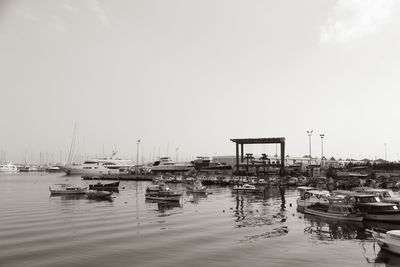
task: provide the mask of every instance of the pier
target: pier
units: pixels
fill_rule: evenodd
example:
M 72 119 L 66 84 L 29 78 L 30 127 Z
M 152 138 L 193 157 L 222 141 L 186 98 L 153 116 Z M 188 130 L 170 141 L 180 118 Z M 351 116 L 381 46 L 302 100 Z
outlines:
M 114 180 L 133 181 L 152 181 L 152 179 L 156 176 L 152 175 L 145 175 L 127 174 L 122 173 L 120 174 L 112 174 L 92 175 L 83 175 L 82 178 L 84 180 Z

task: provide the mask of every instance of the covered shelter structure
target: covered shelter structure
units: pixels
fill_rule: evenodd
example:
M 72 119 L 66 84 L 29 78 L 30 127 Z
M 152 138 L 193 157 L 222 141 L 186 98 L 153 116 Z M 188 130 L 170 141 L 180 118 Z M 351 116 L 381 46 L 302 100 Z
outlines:
M 244 152 L 244 145 L 249 144 L 280 144 L 280 151 L 281 159 L 280 164 L 281 162 L 281 168 L 284 167 L 285 159 L 285 137 L 277 137 L 273 138 L 248 138 L 232 139 L 230 140 L 236 144 L 236 170 L 239 171 L 239 166 L 240 162 L 243 162 L 245 153 Z M 239 145 L 240 147 L 240 154 L 239 151 Z

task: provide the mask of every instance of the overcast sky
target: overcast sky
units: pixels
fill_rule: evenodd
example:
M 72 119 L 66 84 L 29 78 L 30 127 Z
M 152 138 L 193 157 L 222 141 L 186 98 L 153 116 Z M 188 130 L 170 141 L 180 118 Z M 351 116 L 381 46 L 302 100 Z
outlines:
M 0 147 L 7 159 L 15 162 L 38 157 L 39 152 L 55 154 L 55 161 L 60 158 L 59 153 L 68 153 L 75 121 L 78 126 L 78 151 L 93 155 L 110 152 L 116 146 L 120 156 L 136 156 L 136 140 L 140 139 L 146 160 L 157 154 L 175 156 L 177 146 L 180 159 L 201 155 L 232 155 L 236 152 L 229 138 L 258 137 L 286 137 L 287 154 L 297 156 L 308 154 L 308 137 L 305 131 L 313 129 L 312 155 L 321 156 L 320 132 L 325 134 L 324 151 L 327 156 L 362 158 L 384 157 L 386 142 L 389 160 L 398 160 L 400 151 L 400 48 L 400 1 L 350 0 L 328 1 L 315 0 L 237 1 L 208 0 L 197 1 L 183 0 L 103 1 L 99 0 L 43 1 L 1 0 L 0 5 L 0 64 L 1 116 Z M 275 145 L 249 147 L 249 152 L 275 154 Z

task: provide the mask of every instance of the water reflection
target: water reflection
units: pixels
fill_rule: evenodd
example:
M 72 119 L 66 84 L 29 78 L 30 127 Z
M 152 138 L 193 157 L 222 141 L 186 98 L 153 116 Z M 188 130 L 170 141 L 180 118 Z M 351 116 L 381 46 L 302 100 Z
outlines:
M 198 204 L 199 203 L 201 199 L 203 199 L 207 198 L 207 194 L 205 193 L 192 193 L 191 203 L 192 201 L 194 204 Z
M 399 230 L 400 228 L 400 224 L 396 223 L 384 222 L 375 221 L 365 220 L 363 223 L 365 227 L 365 228 L 370 229 L 374 228 L 375 229 L 381 229 L 385 231 L 394 230 Z
M 285 211 L 281 209 L 281 206 L 275 204 L 273 199 L 261 199 L 262 201 L 254 195 L 249 195 L 239 194 L 235 196 L 235 207 L 233 216 L 235 216 L 236 228 L 247 227 L 261 226 L 277 224 L 278 223 L 282 223 L 286 221 L 286 216 Z
M 146 203 L 153 207 L 155 206 L 157 211 L 161 213 L 165 213 L 166 211 L 171 210 L 175 208 L 182 208 L 182 204 L 179 202 L 158 201 L 156 200 L 147 200 L 146 198 Z
M 374 266 L 387 266 L 385 267 L 392 266 L 399 266 L 400 264 L 400 256 L 393 253 L 388 252 L 384 250 L 380 250 L 374 262 L 375 263 Z
M 81 200 L 86 198 L 85 194 L 79 194 L 73 195 L 74 194 L 70 195 L 50 195 L 50 200 L 61 200 L 61 202 L 69 202 L 75 200 Z
M 347 222 L 319 217 L 311 215 L 304 215 L 304 221 L 306 226 L 304 230 L 304 233 L 311 235 L 311 239 L 315 240 L 324 241 L 331 241 L 340 239 L 341 240 L 358 239 L 362 240 L 366 239 L 368 235 L 365 231 L 363 224 L 359 222 Z
M 286 204 L 285 197 L 285 188 L 284 186 L 280 186 L 279 189 L 280 196 L 281 202 L 281 210 L 285 210 L 286 206 L 284 205 Z

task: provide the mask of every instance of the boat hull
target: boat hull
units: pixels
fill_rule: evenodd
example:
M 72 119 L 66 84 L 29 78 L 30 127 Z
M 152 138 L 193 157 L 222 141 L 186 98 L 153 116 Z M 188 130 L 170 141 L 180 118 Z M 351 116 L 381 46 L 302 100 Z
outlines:
M 352 214 L 347 214 L 349 215 L 334 213 L 326 212 L 310 209 L 306 207 L 305 209 L 304 207 L 304 213 L 313 215 L 323 217 L 340 220 L 348 221 L 361 222 L 364 218 L 363 216 Z
M 109 191 L 118 191 L 119 183 L 119 181 L 117 182 L 105 184 L 93 184 L 89 185 L 89 189 L 91 190 L 95 190 L 104 191 L 102 190 Z
M 400 255 L 400 245 L 392 243 L 380 238 L 377 238 L 377 242 L 381 248 L 385 250 L 393 253 L 398 254 Z
M 110 198 L 112 194 L 112 192 L 104 191 L 88 191 L 87 193 L 86 191 L 86 196 L 91 199 L 99 199 Z
M 146 199 L 152 200 L 167 201 L 180 201 L 181 197 L 181 195 L 171 196 L 163 197 L 165 196 L 149 195 L 145 195 Z
M 365 219 L 370 220 L 380 221 L 395 222 L 400 222 L 400 213 L 395 213 L 397 214 L 366 214 L 364 217 Z
M 54 190 L 50 189 L 50 193 L 53 195 L 73 195 L 82 194 L 86 194 L 86 187 L 85 189 L 79 190 Z

